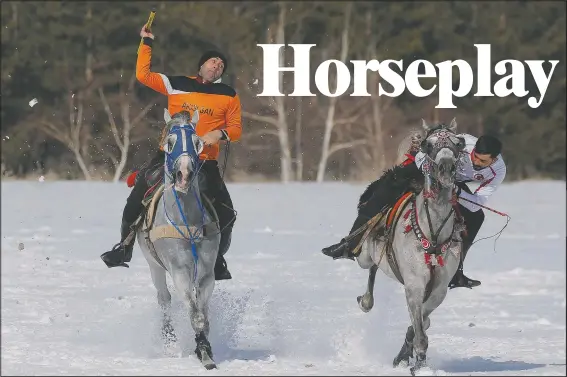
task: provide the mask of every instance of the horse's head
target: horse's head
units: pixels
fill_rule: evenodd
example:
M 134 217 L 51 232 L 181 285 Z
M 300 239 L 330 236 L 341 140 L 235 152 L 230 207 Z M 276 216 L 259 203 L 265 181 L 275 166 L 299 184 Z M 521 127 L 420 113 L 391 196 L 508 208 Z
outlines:
M 421 145 L 421 151 L 427 156 L 422 167 L 422 171 L 441 186 L 447 188 L 453 185 L 460 155 L 465 146 L 465 139 L 456 135 L 456 129 L 457 125 L 455 117 L 448 126 L 442 123 L 436 125 L 430 126 L 422 118 L 422 126 L 426 133 L 426 135 Z
M 165 170 L 166 177 L 173 183 L 176 191 L 183 193 L 187 193 L 194 175 L 198 171 L 199 163 L 199 155 L 203 149 L 204 145 L 203 141 L 196 133 L 195 128 L 199 119 L 199 115 L 198 111 L 194 111 L 193 116 L 187 111 L 176 113 L 172 118 L 165 109 L 164 118 L 168 128 L 163 147 L 166 155 Z

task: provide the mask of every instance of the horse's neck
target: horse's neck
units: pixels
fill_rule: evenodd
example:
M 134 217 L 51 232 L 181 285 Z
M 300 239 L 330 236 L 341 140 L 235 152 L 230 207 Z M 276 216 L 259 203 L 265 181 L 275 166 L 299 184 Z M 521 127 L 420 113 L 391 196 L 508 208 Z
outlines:
M 165 205 L 169 219 L 177 223 L 183 224 L 183 216 L 184 216 L 187 221 L 187 225 L 197 226 L 202 225 L 203 221 L 207 222 L 209 218 L 204 204 L 202 200 L 197 178 L 195 178 L 186 194 L 181 194 L 174 191 L 173 183 L 167 180 L 163 198 L 161 199 L 165 199 Z M 184 212 L 182 217 L 179 207 Z
M 433 234 L 439 233 L 437 237 L 437 242 L 442 242 L 452 235 L 454 219 L 454 213 L 452 213 L 452 202 L 451 204 L 452 189 L 448 188 L 441 188 L 434 197 L 426 197 L 423 193 L 430 192 L 429 187 L 425 187 L 416 198 L 417 214 L 417 220 L 421 229 L 426 237 L 431 240 Z M 428 219 L 427 211 L 429 211 L 429 216 L 431 220 L 432 230 L 430 227 Z M 445 222 L 440 231 L 439 230 L 444 221 Z M 427 207 L 425 203 L 427 200 Z M 448 216 L 449 218 L 445 221 Z

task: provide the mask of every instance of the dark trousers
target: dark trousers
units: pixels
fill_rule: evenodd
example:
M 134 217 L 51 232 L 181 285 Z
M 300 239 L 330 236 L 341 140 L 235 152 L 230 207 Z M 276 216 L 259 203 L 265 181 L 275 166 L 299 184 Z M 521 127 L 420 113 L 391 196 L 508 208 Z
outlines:
M 219 252 L 220 255 L 224 255 L 228 250 L 231 238 L 232 230 L 236 217 L 230 195 L 220 173 L 217 161 L 213 160 L 202 161 L 202 164 L 199 175 L 205 179 L 199 181 L 204 183 L 202 191 L 212 202 L 219 219 L 219 226 L 222 231 Z M 143 206 L 142 201 L 149 187 L 148 182 L 156 183 L 158 178 L 163 176 L 164 152 L 160 151 L 138 173 L 135 184 L 127 200 L 123 213 L 123 222 L 131 224 L 136 220 L 143 210 Z M 123 233 L 122 237 L 126 237 Z
M 221 230 L 221 239 L 219 249 L 219 254 L 223 255 L 227 252 L 230 245 L 232 231 L 236 218 L 236 213 L 233 209 L 233 204 L 229 193 L 220 173 L 217 160 L 205 160 L 201 168 L 201 173 L 204 173 L 205 182 L 203 191 L 212 202 L 219 219 L 219 226 Z
M 485 215 L 482 208 L 475 212 L 471 211 L 463 206 L 464 205 L 459 204 L 458 207 L 461 215 L 463 216 L 467 231 L 465 236 L 463 238 L 463 261 L 470 247 L 477 235 L 484 221 Z M 461 187 L 462 190 L 468 192 L 466 193 L 473 194 L 467 184 L 463 182 L 458 182 L 457 186 Z

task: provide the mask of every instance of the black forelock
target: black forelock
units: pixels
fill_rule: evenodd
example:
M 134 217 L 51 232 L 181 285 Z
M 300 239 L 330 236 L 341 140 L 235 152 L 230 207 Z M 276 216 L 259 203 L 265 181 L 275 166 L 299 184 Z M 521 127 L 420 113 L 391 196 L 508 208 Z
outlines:
M 444 129 L 449 129 L 449 127 L 447 124 L 443 123 L 439 123 L 437 124 L 431 128 L 430 129 L 426 134 L 425 138 L 427 138 L 430 136 L 435 132 Z

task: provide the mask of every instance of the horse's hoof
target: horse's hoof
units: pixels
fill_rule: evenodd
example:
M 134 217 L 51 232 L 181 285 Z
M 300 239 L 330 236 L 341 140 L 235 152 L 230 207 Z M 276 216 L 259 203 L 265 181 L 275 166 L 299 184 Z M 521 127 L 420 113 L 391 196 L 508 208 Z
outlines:
M 414 366 L 410 368 L 410 373 L 413 375 L 411 376 L 415 376 L 417 372 L 418 372 L 422 369 L 427 367 L 427 363 L 425 357 L 426 356 L 418 356 L 417 355 L 415 364 Z
M 365 300 L 365 296 L 358 296 L 357 299 L 357 301 L 361 310 L 366 313 L 368 313 L 373 307 L 373 299 L 371 299 Z
M 410 357 L 399 356 L 399 355 L 395 357 L 393 361 L 393 367 L 396 368 L 399 366 L 401 367 L 405 367 L 409 366 L 409 361 Z M 401 364 L 403 365 L 400 365 Z
M 207 370 L 216 369 L 217 367 L 213 359 L 212 358 L 212 352 L 208 346 L 197 346 L 195 353 L 198 358 L 202 364 Z
M 404 368 L 409 366 L 409 358 L 406 359 L 402 358 L 395 358 L 393 362 L 393 367 L 396 368 L 400 367 Z
M 198 356 L 203 366 L 208 370 L 217 369 L 217 367 L 215 363 L 211 357 L 209 356 L 208 352 L 201 352 L 200 356 L 199 354 Z

